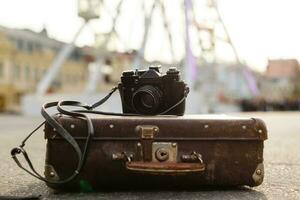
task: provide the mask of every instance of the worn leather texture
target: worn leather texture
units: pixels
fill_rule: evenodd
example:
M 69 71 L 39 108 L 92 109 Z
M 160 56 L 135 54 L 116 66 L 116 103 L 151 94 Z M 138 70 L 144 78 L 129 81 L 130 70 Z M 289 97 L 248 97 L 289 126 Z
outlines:
M 124 117 L 95 115 L 91 114 L 95 133 L 92 140 L 85 165 L 77 178 L 68 184 L 58 185 L 47 184 L 51 188 L 66 190 L 80 190 L 83 184 L 87 184 L 92 190 L 123 189 L 174 189 L 181 188 L 185 189 L 200 188 L 204 186 L 239 186 L 243 185 L 256 186 L 261 184 L 264 176 L 263 163 L 263 150 L 264 142 L 267 138 L 267 130 L 263 121 L 259 119 L 230 117 L 225 115 L 198 115 L 141 117 L 137 116 Z M 46 166 L 45 174 L 47 178 L 55 180 L 62 179 L 72 174 L 78 161 L 76 156 L 71 146 L 59 136 L 49 124 L 45 124 L 45 137 L 47 141 Z M 87 133 L 86 123 L 83 119 L 61 116 L 56 118 L 63 126 L 76 140 L 82 149 L 84 144 Z M 153 142 L 163 147 L 162 151 L 172 151 L 172 156 L 176 155 L 176 161 L 161 161 L 153 160 L 154 155 Z M 143 138 L 139 129 L 140 125 L 152 133 L 146 128 L 156 127 L 159 129 L 153 132 L 153 137 L 148 139 L 149 133 Z M 200 155 L 201 159 L 197 159 L 193 154 Z

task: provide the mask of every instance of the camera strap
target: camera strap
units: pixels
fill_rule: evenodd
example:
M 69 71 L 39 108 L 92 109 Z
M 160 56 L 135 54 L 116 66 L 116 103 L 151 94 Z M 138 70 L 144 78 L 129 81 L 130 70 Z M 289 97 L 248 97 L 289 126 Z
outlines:
M 42 106 L 41 113 L 45 120 L 39 125 L 22 141 L 20 146 L 16 147 L 11 150 L 11 155 L 13 159 L 19 167 L 34 177 L 43 181 L 50 184 L 63 184 L 71 181 L 76 178 L 81 171 L 85 163 L 88 153 L 90 144 L 94 134 L 94 128 L 91 120 L 87 114 L 89 113 L 105 115 L 126 116 L 142 116 L 138 114 L 122 113 L 118 113 L 98 111 L 94 110 L 96 108 L 106 102 L 117 89 L 115 86 L 106 96 L 99 101 L 91 105 L 86 104 L 78 101 L 59 101 L 46 103 Z M 69 177 L 62 180 L 56 181 L 47 179 L 37 172 L 32 163 L 29 156 L 24 148 L 27 141 L 34 133 L 42 127 L 45 123 L 49 124 L 56 132 L 70 144 L 76 153 L 78 161 L 76 168 L 73 173 Z M 55 118 L 55 117 L 63 115 L 74 117 L 85 121 L 87 125 L 87 137 L 84 145 L 83 152 L 80 148 L 78 144 L 72 136 Z M 183 102 L 186 98 L 189 91 L 187 88 L 182 99 L 172 106 L 164 111 L 157 115 L 162 115 L 170 111 L 176 107 Z M 21 163 L 18 158 L 17 154 L 22 154 L 29 168 L 24 167 Z M 58 113 L 51 115 L 47 110 L 50 108 L 57 108 Z M 68 110 L 64 108 L 66 106 L 71 107 L 69 106 L 80 108 L 82 108 L 78 110 Z

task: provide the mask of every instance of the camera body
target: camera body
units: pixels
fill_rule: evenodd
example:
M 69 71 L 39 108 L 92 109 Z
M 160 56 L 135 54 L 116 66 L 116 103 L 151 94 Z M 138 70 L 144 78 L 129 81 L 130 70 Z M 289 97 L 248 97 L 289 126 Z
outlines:
M 123 113 L 130 113 L 146 115 L 154 115 L 159 114 L 167 110 L 178 103 L 180 104 L 174 107 L 174 108 L 163 114 L 166 115 L 183 115 L 185 110 L 185 98 L 188 92 L 188 88 L 186 84 L 180 79 L 180 73 L 177 69 L 173 67 L 168 69 L 165 75 L 160 72 L 160 67 L 152 66 L 147 70 L 136 70 L 124 71 L 121 77 L 121 81 L 118 86 L 121 98 L 122 103 Z M 180 103 L 178 102 L 183 101 Z

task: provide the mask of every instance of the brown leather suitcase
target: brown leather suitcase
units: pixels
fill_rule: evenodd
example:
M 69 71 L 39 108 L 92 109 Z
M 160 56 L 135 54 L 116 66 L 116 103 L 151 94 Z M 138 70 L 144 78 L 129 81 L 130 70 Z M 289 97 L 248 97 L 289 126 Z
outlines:
M 48 183 L 50 187 L 58 189 L 73 189 L 77 190 L 88 187 L 92 190 L 119 189 L 156 189 L 199 188 L 203 186 L 239 186 L 243 185 L 254 186 L 260 185 L 264 178 L 263 155 L 263 144 L 267 137 L 266 127 L 262 119 L 229 117 L 225 115 L 200 115 L 140 117 L 135 115 L 126 117 L 95 115 L 90 114 L 95 133 L 92 139 L 85 163 L 79 175 L 69 183 L 59 185 Z M 46 178 L 53 181 L 62 180 L 71 175 L 76 168 L 78 160 L 73 149 L 47 122 L 45 128 L 45 136 L 47 140 L 47 147 L 45 173 Z M 61 116 L 56 119 L 77 141 L 81 149 L 83 149 L 87 134 L 87 126 L 84 119 Z

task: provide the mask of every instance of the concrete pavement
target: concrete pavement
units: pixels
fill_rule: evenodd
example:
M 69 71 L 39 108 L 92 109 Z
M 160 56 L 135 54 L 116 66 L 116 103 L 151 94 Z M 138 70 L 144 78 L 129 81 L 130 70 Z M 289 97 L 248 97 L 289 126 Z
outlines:
M 19 196 L 41 195 L 41 199 L 205 199 L 287 199 L 300 199 L 300 112 L 287 112 L 285 113 L 249 113 L 233 114 L 243 116 L 258 117 L 264 119 L 267 125 L 269 132 L 269 138 L 265 143 L 264 155 L 265 159 L 265 179 L 263 185 L 253 188 L 242 188 L 231 190 L 225 189 L 211 190 L 208 189 L 196 191 L 171 191 L 139 192 L 111 192 L 86 194 L 70 193 L 56 193 L 52 190 L 47 188 L 44 183 L 29 176 L 15 165 L 9 154 L 11 148 L 20 144 L 21 141 L 43 118 L 27 118 L 20 116 L 0 115 L 0 196 L 14 195 Z M 27 145 L 28 150 L 39 171 L 43 171 L 45 144 L 42 129 L 39 134 L 33 137 Z

